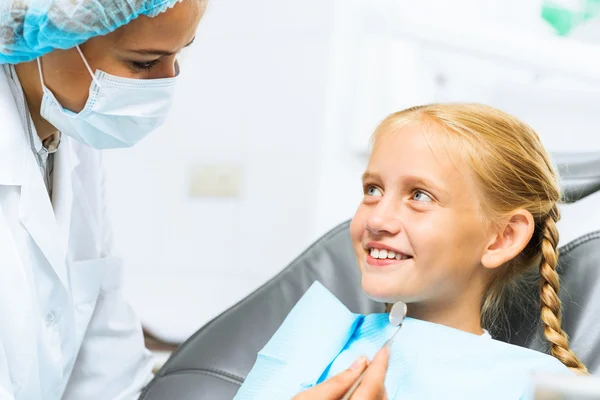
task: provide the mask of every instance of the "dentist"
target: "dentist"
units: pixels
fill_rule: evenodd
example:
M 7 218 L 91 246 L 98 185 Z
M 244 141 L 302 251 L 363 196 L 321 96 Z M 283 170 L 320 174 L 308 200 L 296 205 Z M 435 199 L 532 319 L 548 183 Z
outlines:
M 122 295 L 121 265 L 111 254 L 111 236 L 105 209 L 101 150 L 132 146 L 163 123 L 169 109 L 178 75 L 177 54 L 193 41 L 197 27 L 206 7 L 206 0 L 0 0 L 0 399 L 44 400 L 49 399 L 134 399 L 152 377 L 150 353 L 145 349 L 140 322 Z M 303 399 L 323 398 L 323 392 Z
M 203 0 L 79 0 L 0 0 L 0 80 L 0 399 L 100 399 L 105 400 L 134 398 L 152 377 L 152 357 L 144 347 L 141 324 L 122 295 L 121 265 L 111 254 L 111 239 L 104 202 L 101 149 L 132 146 L 163 122 L 170 105 L 178 73 L 176 60 L 178 52 L 192 41 L 206 5 Z

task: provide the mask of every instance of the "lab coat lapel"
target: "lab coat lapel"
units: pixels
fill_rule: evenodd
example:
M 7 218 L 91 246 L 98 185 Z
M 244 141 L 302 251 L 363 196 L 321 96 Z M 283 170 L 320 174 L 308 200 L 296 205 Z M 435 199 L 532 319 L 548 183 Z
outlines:
M 55 158 L 53 190 L 53 201 L 59 235 L 59 247 L 66 258 L 69 241 L 71 224 L 71 219 L 73 207 L 74 181 L 77 177 L 73 172 L 79 163 L 79 159 L 77 153 L 72 149 L 70 139 L 63 137 L 63 142 L 59 151 L 55 154 Z
M 53 209 L 41 173 L 26 137 L 18 108 L 13 97 L 4 69 L 0 68 L 0 109 L 3 113 L 2 126 L 2 133 L 6 133 L 2 138 L 2 144 L 0 148 L 0 185 L 20 186 L 19 219 L 37 246 L 51 265 L 61 282 L 68 288 L 68 281 L 65 260 L 66 249 L 58 244 L 57 240 L 60 236 Z
M 66 288 L 68 288 L 68 280 L 66 268 L 66 254 L 58 239 L 60 234 L 50 199 L 38 166 L 33 156 L 27 158 L 25 167 L 26 173 L 26 179 L 21 188 L 21 196 L 19 208 L 19 218 L 39 248 L 54 270 L 57 276 Z

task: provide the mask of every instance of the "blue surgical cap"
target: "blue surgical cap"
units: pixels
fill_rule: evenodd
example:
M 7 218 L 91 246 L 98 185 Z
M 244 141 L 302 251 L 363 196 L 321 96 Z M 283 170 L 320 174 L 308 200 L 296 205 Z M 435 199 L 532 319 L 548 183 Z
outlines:
M 0 0 L 0 64 L 15 64 L 33 60 L 55 49 L 69 49 L 86 41 L 92 37 L 108 34 L 141 15 L 153 17 L 183 0 Z

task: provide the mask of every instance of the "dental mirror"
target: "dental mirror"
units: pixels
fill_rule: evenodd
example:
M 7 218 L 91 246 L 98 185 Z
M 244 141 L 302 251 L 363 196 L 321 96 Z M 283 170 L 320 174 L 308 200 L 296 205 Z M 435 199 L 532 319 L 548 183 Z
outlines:
M 398 327 L 391 337 L 385 343 L 382 347 L 390 347 L 393 340 L 397 333 L 398 333 L 407 314 L 407 305 L 401 301 L 397 301 L 392 307 L 389 314 L 389 321 L 392 326 Z M 368 367 L 362 373 L 354 384 L 350 388 L 342 398 L 341 400 L 349 400 L 353 393 L 355 392 L 366 373 L 368 369 Z

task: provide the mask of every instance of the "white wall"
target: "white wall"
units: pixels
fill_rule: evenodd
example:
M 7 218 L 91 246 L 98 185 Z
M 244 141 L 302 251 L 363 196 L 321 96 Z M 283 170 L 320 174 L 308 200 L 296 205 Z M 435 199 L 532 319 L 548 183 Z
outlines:
M 468 80 L 477 72 L 484 83 L 493 75 L 502 86 L 503 78 L 521 80 L 519 85 L 506 85 L 518 91 L 531 77 L 531 71 L 515 71 L 486 60 L 475 66 L 470 58 L 457 59 L 407 43 L 391 45 L 394 51 L 387 55 L 385 44 L 381 48 L 385 56 L 375 61 L 374 41 L 360 29 L 394 23 L 392 10 L 398 10 L 400 16 L 443 15 L 456 27 L 495 23 L 508 32 L 524 25 L 532 35 L 548 34 L 537 18 L 540 0 L 487 1 L 467 0 L 455 1 L 449 9 L 446 0 L 409 1 L 319 0 L 212 0 L 189 56 L 184 60 L 178 99 L 167 125 L 133 149 L 107 153 L 111 210 L 120 251 L 127 262 L 126 274 L 128 295 L 147 326 L 167 339 L 183 340 L 203 324 L 276 273 L 318 237 L 338 223 L 351 217 L 362 195 L 360 177 L 366 163 L 364 148 L 370 131 L 385 113 L 416 103 L 433 100 L 487 100 L 502 104 L 538 124 L 556 126 L 546 118 L 549 109 L 567 110 L 560 122 L 589 138 L 600 151 L 600 135 L 586 134 L 585 127 L 600 125 L 600 121 L 592 120 L 597 92 L 592 91 L 585 107 L 568 107 L 574 103 L 566 97 L 566 105 L 541 94 L 528 102 L 514 103 L 514 93 L 502 94 Z M 199 164 L 239 165 L 242 170 L 240 196 L 227 198 L 190 198 L 190 169 Z M 432 67 L 441 68 L 450 83 L 442 89 L 433 85 L 440 72 Z M 570 141 L 553 132 L 546 139 L 557 146 Z M 567 88 L 576 84 L 568 79 Z M 361 50 L 371 51 L 367 58 Z
M 127 262 L 126 277 L 130 299 L 146 324 L 166 338 L 181 340 L 277 272 L 315 239 L 313 230 L 318 186 L 319 138 L 323 129 L 330 28 L 328 22 L 333 10 L 326 0 L 311 0 L 299 2 L 226 0 L 211 1 L 190 53 L 183 62 L 177 102 L 166 126 L 132 149 L 107 154 L 112 217 L 121 253 Z M 188 196 L 190 168 L 197 164 L 239 164 L 243 171 L 241 194 L 235 198 L 192 198 Z
M 401 0 L 379 1 L 371 4 L 360 0 L 337 0 L 336 14 L 328 88 L 328 117 L 323 139 L 321 180 L 317 213 L 317 231 L 322 234 L 331 226 L 351 215 L 361 197 L 360 175 L 367 161 L 369 137 L 376 124 L 389 113 L 417 104 L 453 101 L 475 101 L 493 105 L 518 116 L 535 128 L 550 151 L 569 152 L 600 152 L 600 115 L 595 111 L 600 101 L 600 47 L 556 38 L 540 16 L 541 0 L 512 1 L 426 0 L 417 3 Z

